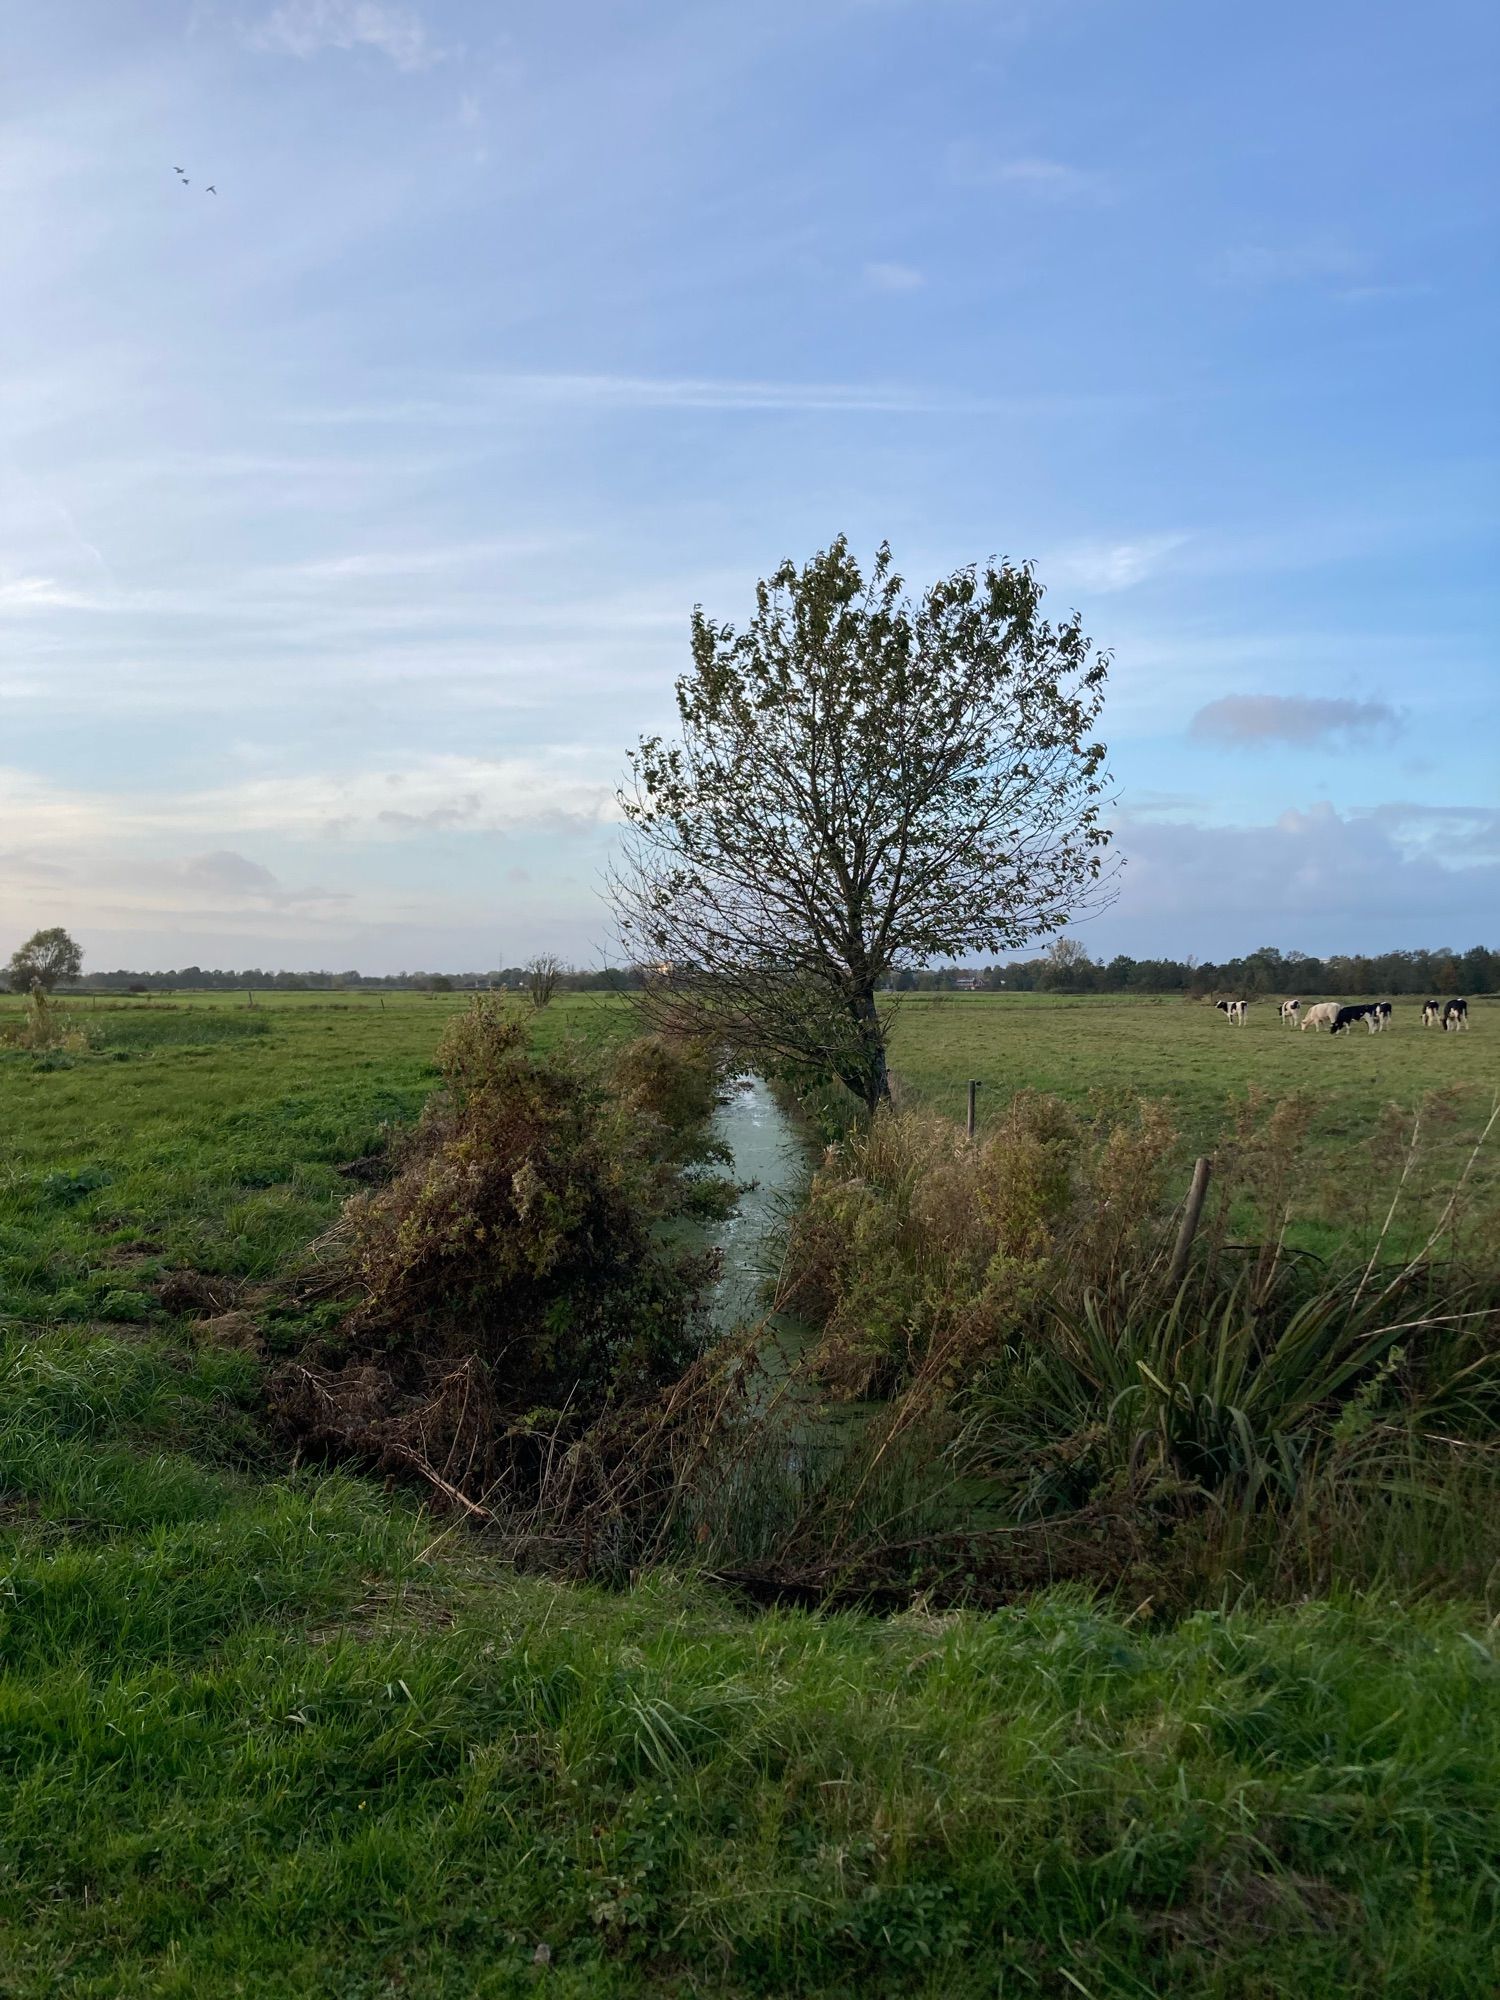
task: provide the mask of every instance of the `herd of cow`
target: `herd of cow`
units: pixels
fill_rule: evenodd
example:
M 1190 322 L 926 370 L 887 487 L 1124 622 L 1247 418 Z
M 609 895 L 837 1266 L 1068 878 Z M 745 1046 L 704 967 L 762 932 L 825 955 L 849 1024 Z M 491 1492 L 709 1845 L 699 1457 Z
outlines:
M 1304 1014 L 1300 998 L 1287 998 L 1279 1003 L 1280 1020 L 1284 1026 L 1327 1028 L 1334 1034 L 1347 1032 L 1362 1020 L 1370 1033 L 1382 1032 L 1392 1021 L 1392 1004 L 1386 1001 L 1347 1005 L 1326 1001 L 1309 1006 Z M 1445 1001 L 1427 1000 L 1422 1005 L 1422 1027 L 1440 1025 L 1445 1032 L 1468 1029 L 1468 1010 L 1465 998 L 1452 998 Z M 1243 999 L 1219 999 L 1214 1004 L 1234 1024 L 1245 1026 L 1249 1002 Z

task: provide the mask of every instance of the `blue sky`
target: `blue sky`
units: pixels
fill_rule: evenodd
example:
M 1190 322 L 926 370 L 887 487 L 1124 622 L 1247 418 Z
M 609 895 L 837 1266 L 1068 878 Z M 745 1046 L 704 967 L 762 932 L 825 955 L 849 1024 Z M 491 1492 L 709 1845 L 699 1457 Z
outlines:
M 0 945 L 64 921 L 96 965 L 491 966 L 547 947 L 589 963 L 609 949 L 599 881 L 616 833 L 612 795 L 633 738 L 668 722 L 692 604 L 741 617 L 757 575 L 846 531 L 862 550 L 887 537 L 913 580 L 992 553 L 1027 559 L 1115 658 L 1107 717 L 1124 872 L 1117 904 L 1076 933 L 1095 951 L 1218 956 L 1271 941 L 1312 951 L 1494 941 L 1500 936 L 1500 670 L 1495 651 L 1500 160 L 1492 108 L 1500 16 L 1481 0 L 1224 8 L 1192 0 L 768 0 L 749 6 L 421 0 L 11 0 L 0 27 Z

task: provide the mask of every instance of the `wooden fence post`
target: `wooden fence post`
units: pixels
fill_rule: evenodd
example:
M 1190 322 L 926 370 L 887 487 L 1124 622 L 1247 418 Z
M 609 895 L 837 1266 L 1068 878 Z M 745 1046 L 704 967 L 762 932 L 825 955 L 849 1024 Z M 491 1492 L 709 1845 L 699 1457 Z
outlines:
M 967 1107 L 966 1136 L 971 1141 L 975 1138 L 977 1118 L 977 1092 L 980 1085 L 979 1080 L 969 1080 L 967 1087 Z
M 1191 1245 L 1199 1225 L 1211 1174 L 1211 1160 L 1201 1156 L 1195 1162 L 1193 1176 L 1175 1246 L 1169 1274 L 1169 1283 L 1174 1289 L 1180 1286 L 1186 1274 Z

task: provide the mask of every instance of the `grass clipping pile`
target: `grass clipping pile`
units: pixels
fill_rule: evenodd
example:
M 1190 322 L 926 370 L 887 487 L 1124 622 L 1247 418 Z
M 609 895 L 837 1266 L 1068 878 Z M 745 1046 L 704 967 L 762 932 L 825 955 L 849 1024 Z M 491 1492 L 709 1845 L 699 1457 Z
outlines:
M 572 1046 L 544 1056 L 529 1048 L 526 1027 L 486 1000 L 452 1025 L 438 1054 L 444 1080 L 385 1187 L 354 1197 L 318 1249 L 317 1274 L 301 1295 L 353 1299 L 332 1334 L 274 1371 L 267 1386 L 274 1421 L 303 1451 L 352 1458 L 386 1473 L 417 1474 L 452 1503 L 475 1511 L 501 1491 L 525 1492 L 549 1454 L 600 1416 L 674 1381 L 701 1344 L 700 1300 L 713 1268 L 710 1254 L 688 1248 L 668 1224 L 704 1200 L 706 1183 L 683 1169 L 703 1157 L 717 1079 L 703 1052 L 649 1038 L 607 1056 Z

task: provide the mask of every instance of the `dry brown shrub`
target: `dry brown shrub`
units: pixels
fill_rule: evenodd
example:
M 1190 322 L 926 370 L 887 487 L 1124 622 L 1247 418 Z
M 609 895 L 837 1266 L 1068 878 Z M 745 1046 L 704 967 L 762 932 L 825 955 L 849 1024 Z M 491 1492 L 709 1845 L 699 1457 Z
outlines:
M 225 1347 L 256 1354 L 262 1353 L 264 1349 L 259 1323 L 252 1312 L 244 1310 L 228 1310 L 200 1319 L 191 1326 L 191 1334 L 201 1344 Z
M 354 1196 L 310 1261 L 309 1292 L 353 1298 L 335 1335 L 273 1372 L 268 1389 L 276 1419 L 305 1449 L 353 1453 L 388 1470 L 419 1470 L 439 1491 L 468 1501 L 498 1478 L 535 1470 L 538 1438 L 562 1426 L 577 1430 L 614 1402 L 645 1396 L 680 1373 L 699 1341 L 698 1300 L 711 1260 L 664 1240 L 660 1227 L 678 1179 L 662 1152 L 669 1120 L 644 1113 L 641 1095 L 669 1076 L 668 1111 L 688 1122 L 684 1057 L 656 1052 L 638 1067 L 622 1098 L 603 1060 L 572 1048 L 543 1057 L 530 1049 L 525 1028 L 493 1003 L 482 1001 L 452 1023 L 439 1054 L 446 1087 L 429 1108 L 389 1185 Z M 712 1078 L 697 1100 L 712 1103 Z
M 86 1051 L 89 1038 L 74 1023 L 68 1012 L 39 985 L 34 985 L 27 996 L 25 1008 L 19 1019 L 0 1028 L 0 1044 L 38 1054 L 51 1052 L 71 1054 Z
M 950 1121 L 930 1112 L 883 1112 L 867 1130 L 830 1149 L 791 1232 L 787 1261 L 789 1306 L 821 1327 L 819 1366 L 829 1387 L 844 1395 L 888 1394 L 919 1379 L 937 1394 L 960 1384 L 988 1351 L 1020 1337 L 1061 1284 L 1109 1284 L 1119 1267 L 1138 1254 L 1160 1222 L 1167 1170 L 1176 1153 L 1177 1135 L 1166 1107 L 1130 1100 L 1100 1106 L 1086 1119 L 1046 1093 L 1018 1092 L 980 1143 L 970 1144 Z

